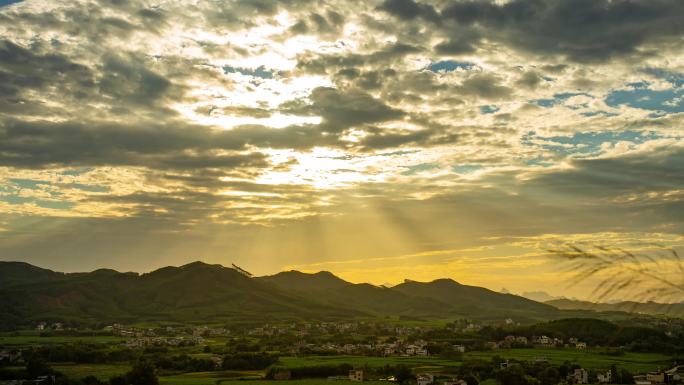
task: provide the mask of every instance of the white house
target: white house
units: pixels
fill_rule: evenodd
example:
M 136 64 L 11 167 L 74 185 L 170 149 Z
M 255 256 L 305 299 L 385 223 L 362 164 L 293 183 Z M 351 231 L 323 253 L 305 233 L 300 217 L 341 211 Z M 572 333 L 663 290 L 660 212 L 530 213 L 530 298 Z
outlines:
M 355 382 L 362 382 L 363 380 L 363 370 L 350 370 L 349 373 L 349 380 Z
M 598 373 L 597 376 L 597 380 L 599 384 L 606 384 L 611 382 L 612 378 L 612 371 L 610 370 L 606 371 L 608 372 L 602 373 Z
M 570 382 L 577 384 L 588 384 L 588 372 L 584 369 L 580 368 L 574 370 L 573 374 L 571 374 L 570 379 L 569 377 Z
M 429 385 L 433 383 L 434 381 L 434 375 L 433 375 L 429 373 L 422 373 L 417 375 L 416 380 L 417 378 L 417 385 Z

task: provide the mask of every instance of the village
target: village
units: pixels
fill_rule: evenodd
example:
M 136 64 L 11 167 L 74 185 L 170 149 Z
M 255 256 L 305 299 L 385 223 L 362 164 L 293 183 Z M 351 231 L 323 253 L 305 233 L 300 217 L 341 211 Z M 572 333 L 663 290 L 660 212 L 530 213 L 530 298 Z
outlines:
M 354 362 L 363 362 L 363 358 L 386 360 L 394 365 L 383 371 L 357 365 L 332 367 L 327 375 L 323 371 L 313 376 L 324 376 L 329 381 L 371 382 L 376 381 L 411 383 L 418 385 L 475 385 L 471 377 L 484 378 L 493 376 L 503 385 L 536 385 L 509 380 L 522 373 L 539 375 L 541 368 L 552 371 L 559 384 L 602 384 L 631 383 L 637 385 L 677 384 L 681 379 L 676 365 L 663 365 L 661 369 L 631 373 L 608 366 L 601 368 L 594 365 L 587 367 L 573 361 L 573 357 L 581 357 L 585 354 L 623 354 L 625 347 L 592 345 L 578 336 L 536 335 L 514 323 L 511 319 L 504 319 L 496 323 L 490 324 L 469 320 L 457 320 L 442 326 L 395 325 L 379 322 L 323 322 L 227 326 L 207 325 L 173 325 L 144 327 L 114 323 L 97 329 L 85 329 L 58 323 L 42 322 L 36 323 L 34 333 L 43 338 L 75 336 L 113 337 L 112 347 L 132 357 L 141 357 L 152 354 L 178 358 L 188 354 L 203 358 L 194 359 L 204 370 L 215 371 L 245 368 L 263 368 L 267 379 L 278 381 L 301 379 L 309 375 L 282 365 L 281 359 L 307 361 L 307 357 L 338 357 L 343 361 L 352 357 Z M 27 363 L 27 350 L 0 348 L 0 365 L 19 366 Z M 416 369 L 403 376 L 397 373 L 404 359 L 419 362 L 439 362 L 441 369 L 434 371 Z M 466 368 L 472 357 L 490 357 L 483 365 L 489 368 L 467 371 L 450 369 L 450 362 L 456 368 Z M 241 366 L 240 360 L 256 357 L 263 362 L 252 366 Z M 565 363 L 558 363 L 557 354 L 569 356 Z

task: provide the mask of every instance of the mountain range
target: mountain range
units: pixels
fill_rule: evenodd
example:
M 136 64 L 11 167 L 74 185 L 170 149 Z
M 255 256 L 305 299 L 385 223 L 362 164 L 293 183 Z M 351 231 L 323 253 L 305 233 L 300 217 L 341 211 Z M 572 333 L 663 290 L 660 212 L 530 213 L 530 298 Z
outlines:
M 308 273 L 288 271 L 269 276 L 250 277 L 232 268 L 195 262 L 178 267 L 165 267 L 145 274 L 117 272 L 106 268 L 87 273 L 61 273 L 20 262 L 0 262 L 0 327 L 7 329 L 32 325 L 39 321 L 57 321 L 87 324 L 151 322 L 241 323 L 297 321 L 302 320 L 337 320 L 395 318 L 410 320 L 426 320 L 464 318 L 488 320 L 501 320 L 509 318 L 522 323 L 581 315 L 581 311 L 560 309 L 554 304 L 542 303 L 511 294 L 503 294 L 480 287 L 464 285 L 450 279 L 440 279 L 429 282 L 408 281 L 392 287 L 350 283 L 328 272 Z
M 587 301 L 564 299 L 556 299 L 544 302 L 559 309 L 576 310 L 585 310 L 599 312 L 622 312 L 643 314 L 650 315 L 666 315 L 676 317 L 684 317 L 684 302 L 676 303 L 641 302 L 629 301 L 623 301 L 612 303 L 598 303 Z

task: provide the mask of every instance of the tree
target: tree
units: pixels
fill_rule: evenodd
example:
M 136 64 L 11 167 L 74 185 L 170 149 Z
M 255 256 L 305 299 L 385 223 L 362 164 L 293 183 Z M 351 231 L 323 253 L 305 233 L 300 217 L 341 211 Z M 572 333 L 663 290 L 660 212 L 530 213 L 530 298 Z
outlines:
M 111 377 L 109 380 L 109 385 L 130 385 L 126 376 L 124 375 L 119 375 L 117 376 Z
M 479 385 L 477 378 L 472 375 L 467 375 L 463 377 L 463 379 L 467 384 L 468 385 Z
M 547 367 L 540 373 L 539 378 L 541 385 L 555 385 L 561 382 L 561 378 L 559 370 L 554 367 Z
M 404 383 L 404 382 L 415 378 L 410 368 L 404 365 L 398 365 L 395 367 L 394 376 L 399 384 Z
M 500 370 L 497 374 L 497 378 L 498 382 L 502 385 L 529 385 L 528 377 L 525 372 L 521 365 L 513 365 L 504 370 Z
M 157 376 L 156 369 L 154 365 L 150 362 L 145 360 L 141 360 L 135 364 L 131 370 L 125 375 L 130 385 L 158 385 L 159 383 Z
M 620 372 L 620 384 L 634 384 L 635 382 L 633 377 L 631 373 L 627 370 L 623 368 Z
M 49 375 L 55 373 L 52 369 L 42 357 L 37 355 L 32 355 L 28 360 L 25 368 L 27 377 L 32 379 L 44 375 Z

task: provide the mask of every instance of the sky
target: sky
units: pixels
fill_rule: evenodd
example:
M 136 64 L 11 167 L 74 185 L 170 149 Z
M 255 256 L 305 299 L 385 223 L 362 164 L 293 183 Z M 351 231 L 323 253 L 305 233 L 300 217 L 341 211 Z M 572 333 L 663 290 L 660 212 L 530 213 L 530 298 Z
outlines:
M 467 0 L 303 1 L 28 0 L 0 2 L 0 260 L 18 260 L 61 271 L 89 271 L 103 266 L 123 271 L 142 271 L 199 260 L 227 265 L 233 262 L 259 276 L 285 270 L 330 271 L 352 282 L 392 283 L 448 277 L 460 282 L 516 292 L 540 290 L 556 295 L 588 297 L 592 281 L 573 282 L 573 275 L 550 249 L 569 244 L 611 246 L 646 252 L 664 246 L 684 251 L 684 23 L 684 3 L 680 0 Z

